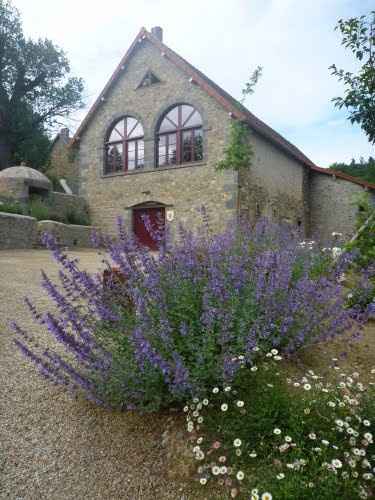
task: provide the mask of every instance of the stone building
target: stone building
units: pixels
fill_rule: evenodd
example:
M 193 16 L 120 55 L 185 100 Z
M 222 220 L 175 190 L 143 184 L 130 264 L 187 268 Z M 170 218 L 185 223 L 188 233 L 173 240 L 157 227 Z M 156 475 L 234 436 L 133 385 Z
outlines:
M 62 128 L 53 141 L 51 149 L 49 166 L 48 169 L 48 174 L 56 179 L 62 178 L 66 180 L 69 186 L 75 194 L 78 190 L 78 179 L 77 164 L 75 163 L 73 158 L 74 152 L 69 146 L 71 141 L 70 132 L 68 128 Z
M 374 193 L 375 186 L 340 173 L 320 169 L 298 149 L 254 115 L 217 85 L 163 43 L 161 28 L 157 27 L 149 32 L 142 28 L 72 139 L 70 146 L 74 154 L 79 176 L 79 193 L 88 200 L 93 224 L 111 233 L 114 229 L 116 216 L 121 215 L 143 243 L 153 247 L 154 243 L 145 225 L 144 214 L 148 215 L 152 225 L 158 217 L 174 231 L 180 222 L 193 229 L 201 223 L 200 210 L 203 205 L 209 215 L 211 226 L 218 231 L 222 229 L 240 213 L 252 221 L 263 215 L 298 226 L 308 235 L 317 233 L 325 239 L 333 230 L 349 234 L 354 231 L 355 208 L 351 205 L 353 195 L 366 189 Z M 229 138 L 231 120 L 240 120 L 247 124 L 254 155 L 251 167 L 238 175 L 235 171 L 218 172 L 215 167 L 222 157 Z

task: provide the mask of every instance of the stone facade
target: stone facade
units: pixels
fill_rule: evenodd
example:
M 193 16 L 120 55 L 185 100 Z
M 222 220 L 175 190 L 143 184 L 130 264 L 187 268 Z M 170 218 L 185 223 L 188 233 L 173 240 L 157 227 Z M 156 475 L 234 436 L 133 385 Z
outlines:
M 339 232 L 348 237 L 352 236 L 354 232 L 356 223 L 357 209 L 356 201 L 358 197 L 364 190 L 363 186 L 354 183 L 338 177 L 319 173 L 312 172 L 310 177 L 311 201 L 311 235 L 323 241 L 329 241 L 332 237 L 332 232 Z M 369 193 L 375 206 L 375 190 Z
M 74 161 L 74 151 L 69 147 L 70 141 L 70 134 L 69 129 L 63 127 L 53 142 L 48 170 L 48 174 L 56 178 L 56 180 L 64 178 L 74 193 L 78 193 L 78 178 L 77 165 Z
M 280 222 L 287 222 L 299 227 L 307 232 L 309 225 L 309 210 L 306 193 L 306 169 L 254 132 L 250 137 L 250 141 L 253 147 L 254 154 L 250 168 L 239 173 L 240 213 L 252 222 L 261 216 Z
M 345 180 L 334 181 L 332 177 L 313 170 L 316 166 L 295 147 L 255 117 L 203 75 L 185 62 L 175 54 L 153 37 L 161 38 L 161 31 L 150 37 L 146 31 L 141 31 L 134 43 L 124 65 L 119 67 L 73 139 L 76 165 L 79 176 L 79 194 L 87 200 L 93 224 L 106 232 L 114 233 L 116 217 L 122 215 L 128 228 L 132 230 L 133 208 L 150 205 L 165 207 L 174 213 L 173 221 L 167 219 L 172 235 L 180 222 L 193 231 L 201 224 L 200 208 L 205 206 L 213 231 L 221 231 L 240 214 L 254 222 L 258 216 L 266 216 L 277 221 L 286 221 L 310 235 L 318 231 L 324 238 L 334 230 L 352 234 L 354 230 L 355 209 L 351 205 L 352 194 L 362 190 L 361 186 Z M 156 137 L 160 121 L 172 107 L 182 103 L 191 105 L 199 111 L 203 120 L 203 161 L 156 169 Z M 104 145 L 112 125 L 123 116 L 131 116 L 140 121 L 144 130 L 145 166 L 141 169 L 104 176 Z M 254 158 L 249 169 L 238 174 L 233 171 L 219 172 L 214 168 L 222 158 L 228 142 L 231 121 L 235 117 L 249 123 L 249 138 L 254 150 Z M 333 205 L 341 208 L 338 215 Z
M 50 216 L 57 219 L 63 215 L 73 211 L 77 214 L 82 214 L 87 220 L 89 217 L 89 212 L 86 200 L 82 197 L 75 195 L 70 195 L 65 193 L 55 192 L 51 192 L 49 195 L 48 202 L 50 209 Z
M 227 223 L 235 217 L 237 204 L 237 177 L 234 172 L 216 173 L 215 167 L 221 156 L 228 137 L 230 118 L 223 108 L 200 88 L 192 83 L 151 44 L 145 41 L 136 51 L 123 74 L 81 137 L 78 156 L 80 175 L 80 194 L 87 199 L 93 223 L 110 232 L 114 231 L 116 217 L 121 214 L 130 225 L 132 206 L 153 201 L 172 208 L 175 214 L 174 221 L 170 222 L 172 232 L 179 221 L 194 229 L 201 222 L 199 211 L 203 204 L 209 215 L 213 227 L 217 230 L 223 229 Z M 155 130 L 162 115 L 172 106 L 181 102 L 191 104 L 200 112 L 203 119 L 204 147 L 204 159 L 198 164 L 188 164 L 176 167 L 155 169 Z M 145 151 L 145 169 L 123 175 L 103 176 L 104 152 L 104 141 L 110 125 L 118 118 L 125 115 L 134 116 L 140 120 L 144 129 Z M 137 88 L 145 73 L 149 69 L 160 79 L 160 83 L 144 88 Z

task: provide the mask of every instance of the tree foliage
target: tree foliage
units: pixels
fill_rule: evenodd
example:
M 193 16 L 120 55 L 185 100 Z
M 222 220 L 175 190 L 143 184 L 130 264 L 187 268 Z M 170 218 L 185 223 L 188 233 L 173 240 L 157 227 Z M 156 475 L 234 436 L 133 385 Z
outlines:
M 245 87 L 242 90 L 242 96 L 241 103 L 243 104 L 248 96 L 253 94 L 255 91 L 255 87 L 257 84 L 259 80 L 262 75 L 263 70 L 262 66 L 258 65 L 257 67 L 250 76 L 249 80 L 245 83 Z
M 357 163 L 353 158 L 350 163 L 340 163 L 336 162 L 330 166 L 331 169 L 345 173 L 354 177 L 358 177 L 368 182 L 375 184 L 375 159 L 370 156 L 366 162 L 362 157 Z
M 23 32 L 19 13 L 9 0 L 0 0 L 0 168 L 7 166 L 8 162 L 18 158 L 26 144 L 30 143 L 33 137 L 39 139 L 34 143 L 35 148 L 38 142 L 45 143 L 46 131 L 59 120 L 82 106 L 82 97 L 83 83 L 81 79 L 69 76 L 70 70 L 69 63 L 64 51 L 47 39 L 40 39 L 36 41 L 26 39 Z
M 350 72 L 343 69 L 338 69 L 334 63 L 331 67 L 332 74 L 338 78 L 340 82 L 343 82 L 345 89 L 343 97 L 336 97 L 332 100 L 338 108 L 346 108 L 349 113 L 349 120 L 353 123 L 359 124 L 368 137 L 370 142 L 375 143 L 375 32 L 375 10 L 366 15 L 350 18 L 346 20 L 340 19 L 336 27 L 340 32 L 342 36 L 342 45 L 351 51 L 360 64 L 360 67 L 356 73 Z

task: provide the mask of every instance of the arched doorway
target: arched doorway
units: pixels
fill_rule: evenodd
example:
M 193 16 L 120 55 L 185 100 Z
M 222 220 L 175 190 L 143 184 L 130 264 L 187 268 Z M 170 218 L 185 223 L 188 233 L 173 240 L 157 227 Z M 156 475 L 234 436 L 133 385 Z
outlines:
M 158 235 L 159 235 L 164 231 L 165 225 L 165 206 L 156 202 L 150 202 L 136 206 L 132 208 L 133 227 L 133 231 L 140 244 L 145 246 L 152 250 L 157 250 L 159 245 Z

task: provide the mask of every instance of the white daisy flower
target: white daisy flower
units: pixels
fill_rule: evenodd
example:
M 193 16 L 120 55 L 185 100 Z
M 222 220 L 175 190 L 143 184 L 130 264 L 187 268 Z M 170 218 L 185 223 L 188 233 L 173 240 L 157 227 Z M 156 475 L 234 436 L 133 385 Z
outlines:
M 244 401 L 240 400 L 238 401 L 237 402 L 237 407 L 238 407 L 242 408 L 244 405 Z
M 262 494 L 261 499 L 262 500 L 272 500 L 272 498 L 273 498 L 271 493 L 267 492 L 266 492 Z
M 276 478 L 279 480 L 281 480 L 285 478 L 285 474 L 284 473 L 281 473 L 277 474 Z
M 219 467 L 215 465 L 215 466 L 212 467 L 212 472 L 214 476 L 215 474 L 215 476 L 220 474 L 220 467 Z
M 207 482 L 207 478 L 202 477 L 201 479 L 200 477 L 200 483 L 201 485 L 205 485 Z
M 238 438 L 234 440 L 233 445 L 236 447 L 240 447 L 242 445 L 242 441 Z
M 367 441 L 370 443 L 372 443 L 373 439 L 373 437 L 371 433 L 366 433 L 365 432 L 364 437 L 366 440 Z
M 209 404 L 209 400 L 208 399 L 204 399 L 202 402 L 204 406 L 207 406 Z
M 212 392 L 215 394 L 217 394 L 219 392 L 219 388 L 218 387 L 214 387 L 216 388 L 213 388 Z
M 236 475 L 237 480 L 241 481 L 243 480 L 245 475 L 244 474 L 242 471 L 238 471 Z
M 224 412 L 228 410 L 228 404 L 224 403 L 221 405 L 221 410 Z
M 281 434 L 281 430 L 279 428 L 275 428 L 273 431 L 273 432 L 275 435 L 279 435 Z
M 311 390 L 311 385 L 309 384 L 304 384 L 304 386 L 303 386 L 306 391 Z

